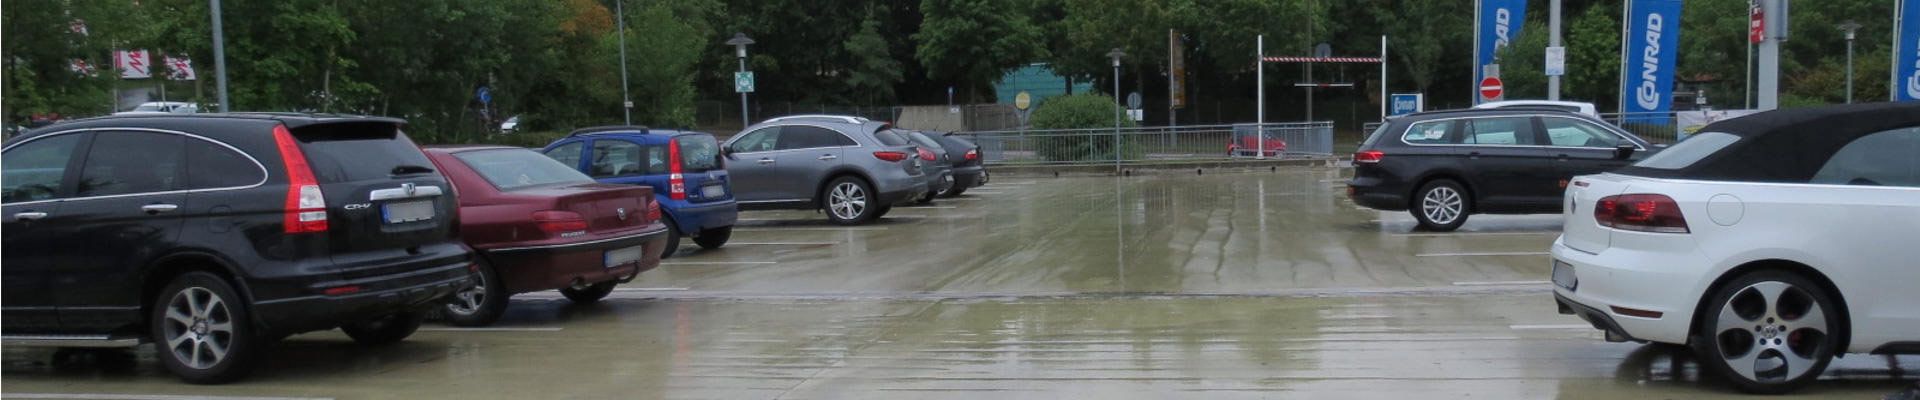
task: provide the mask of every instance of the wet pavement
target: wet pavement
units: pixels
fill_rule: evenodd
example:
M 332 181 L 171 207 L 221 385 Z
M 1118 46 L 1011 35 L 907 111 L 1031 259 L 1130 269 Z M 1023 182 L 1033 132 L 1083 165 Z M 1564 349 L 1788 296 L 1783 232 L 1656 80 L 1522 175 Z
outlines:
M 1359 209 L 1343 198 L 1339 169 L 1301 169 L 1276 172 L 1112 178 L 1007 178 L 931 207 L 897 207 L 881 224 L 835 227 L 813 212 L 745 212 L 730 245 L 715 251 L 692 246 L 598 305 L 574 306 L 554 293 L 521 294 L 500 324 L 492 328 L 460 329 L 431 324 L 404 343 L 382 348 L 358 347 L 337 331 L 298 335 L 283 343 L 250 380 L 223 386 L 185 386 L 164 373 L 146 348 L 134 353 L 5 348 L 4 394 L 12 398 L 163 398 L 174 395 L 303 398 L 634 398 L 816 399 L 859 398 L 1554 398 L 1639 399 L 1740 397 L 1672 347 L 1607 342 L 1578 319 L 1555 314 L 1548 285 L 1547 247 L 1558 233 L 1558 216 L 1474 216 L 1459 233 L 1415 233 L 1410 215 Z M 1805 398 L 1878 398 L 1920 380 L 1920 358 L 1851 355 L 1836 361 L 1821 381 L 1796 395 Z

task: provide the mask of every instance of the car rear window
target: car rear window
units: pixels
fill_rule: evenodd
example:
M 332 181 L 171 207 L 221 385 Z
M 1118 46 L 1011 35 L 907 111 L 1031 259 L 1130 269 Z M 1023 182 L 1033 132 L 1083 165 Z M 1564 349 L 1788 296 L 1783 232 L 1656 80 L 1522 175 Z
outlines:
M 673 139 L 679 146 L 681 153 L 682 168 L 684 172 L 691 173 L 703 172 L 720 169 L 720 160 L 719 143 L 713 136 L 705 134 L 678 135 Z
M 922 133 L 916 132 L 908 133 L 915 143 L 921 146 L 929 148 L 929 150 L 937 152 L 944 152 L 946 151 L 937 141 Z
M 908 145 L 910 142 L 898 132 L 891 129 L 882 129 L 875 132 L 874 135 L 883 145 L 894 146 Z
M 546 185 L 595 182 L 590 177 L 553 159 L 532 151 L 523 149 L 493 149 L 458 152 L 453 155 L 476 172 L 499 190 L 505 192 Z
M 1688 167 L 1710 155 L 1715 153 L 1731 145 L 1740 140 L 1738 136 L 1720 132 L 1706 132 L 1692 135 L 1673 146 L 1657 153 L 1635 164 L 1634 167 L 1665 170 L 1676 170 Z
M 431 168 L 432 164 L 415 144 L 395 124 L 382 122 L 325 123 L 291 130 L 320 183 L 330 183 L 393 179 L 396 171 L 403 167 Z

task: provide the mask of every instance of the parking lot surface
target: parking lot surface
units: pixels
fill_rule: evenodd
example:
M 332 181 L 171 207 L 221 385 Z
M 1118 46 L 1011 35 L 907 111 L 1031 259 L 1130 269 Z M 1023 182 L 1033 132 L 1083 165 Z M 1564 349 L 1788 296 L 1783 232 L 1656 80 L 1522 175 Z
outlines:
M 1554 313 L 1545 251 L 1559 231 L 1559 216 L 1477 216 L 1457 233 L 1417 233 L 1408 214 L 1362 210 L 1345 199 L 1339 169 L 1299 169 L 1270 172 L 1106 178 L 1006 178 L 932 206 L 896 208 L 877 225 L 829 226 L 817 212 L 745 212 L 730 244 L 716 251 L 691 246 L 597 305 L 574 306 L 555 293 L 520 294 L 498 326 L 457 329 L 433 324 L 401 344 L 377 348 L 358 347 L 337 331 L 296 336 L 281 344 L 252 379 L 225 386 L 182 385 L 157 367 L 150 349 L 129 353 L 6 348 L 4 370 L 6 397 L 159 399 L 177 395 L 291 398 L 1580 398 L 1740 398 L 1673 347 L 1606 342 L 1583 321 Z M 1875 398 L 1913 384 L 1920 357 L 1850 355 L 1836 361 L 1819 383 L 1788 398 Z

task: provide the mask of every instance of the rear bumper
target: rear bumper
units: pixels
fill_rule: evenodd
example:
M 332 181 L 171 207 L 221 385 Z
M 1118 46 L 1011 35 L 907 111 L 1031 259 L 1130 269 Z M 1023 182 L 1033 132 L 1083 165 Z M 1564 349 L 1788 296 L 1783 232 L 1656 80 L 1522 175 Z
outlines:
M 470 261 L 464 258 L 456 262 L 387 275 L 340 281 L 323 282 L 313 285 L 316 289 L 358 285 L 362 289 L 354 293 L 336 296 L 316 295 L 257 301 L 253 306 L 255 314 L 264 330 L 271 333 L 289 334 L 333 328 L 342 324 L 420 308 L 438 302 L 461 288 L 471 284 Z
M 917 175 L 909 175 L 901 174 L 891 179 L 885 179 L 877 183 L 875 189 L 878 193 L 876 197 L 881 204 L 888 205 L 904 204 L 916 201 L 927 193 L 931 188 L 931 182 L 935 177 L 927 174 Z
M 577 282 L 588 284 L 627 279 L 658 266 L 666 245 L 667 233 L 665 224 L 656 223 L 639 232 L 618 236 L 588 239 L 576 242 L 527 246 L 503 246 L 479 250 L 482 257 L 500 278 L 505 288 L 512 294 L 569 287 Z M 636 262 L 612 266 L 606 266 L 607 251 L 641 246 L 641 259 Z
M 700 203 L 693 203 L 685 201 L 666 200 L 661 202 L 664 212 L 671 216 L 676 224 L 676 229 L 686 235 L 696 235 L 700 230 L 731 226 L 737 223 L 739 205 L 733 200 L 729 200 Z
M 988 180 L 988 174 L 984 166 L 980 165 L 973 165 L 975 166 L 957 167 L 953 171 L 956 187 L 965 188 L 970 188 L 984 185 Z
M 1701 296 L 1699 288 L 1705 260 L 1692 252 L 1638 251 L 1616 245 L 1597 254 L 1586 253 L 1566 246 L 1561 240 L 1556 240 L 1551 249 L 1552 258 L 1571 267 L 1578 283 L 1571 289 L 1555 286 L 1556 302 L 1574 311 L 1565 313 L 1580 316 L 1599 328 L 1633 340 L 1683 344 L 1688 341 L 1694 310 Z M 1669 242 L 1692 242 L 1668 238 Z M 1647 317 L 1646 313 L 1658 313 L 1657 317 Z M 1625 311 L 1643 315 L 1627 315 L 1620 312 Z
M 1408 199 L 1405 195 L 1408 191 L 1382 184 L 1379 179 L 1367 177 L 1356 177 L 1348 182 L 1348 197 L 1357 204 L 1366 207 L 1379 210 L 1402 211 L 1408 209 Z

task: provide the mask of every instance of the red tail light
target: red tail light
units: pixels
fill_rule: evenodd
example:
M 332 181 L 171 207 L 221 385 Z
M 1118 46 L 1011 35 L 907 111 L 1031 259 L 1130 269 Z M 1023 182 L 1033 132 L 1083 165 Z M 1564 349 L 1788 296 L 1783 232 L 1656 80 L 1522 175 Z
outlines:
M 580 234 L 584 234 L 588 227 L 588 223 L 580 214 L 570 211 L 548 210 L 534 212 L 532 218 L 539 230 L 546 233 L 551 237 L 561 237 L 576 236 Z
M 284 204 L 283 233 L 293 234 L 326 232 L 329 228 L 324 195 L 302 151 L 288 129 L 283 125 L 274 127 L 274 139 L 288 177 L 288 188 Z
M 648 221 L 658 221 L 661 217 L 661 207 L 658 201 L 649 201 L 646 214 Z
M 669 140 L 668 150 L 670 174 L 669 177 L 669 198 L 676 200 L 683 200 L 687 197 L 683 172 L 682 154 L 680 149 L 679 140 Z
M 977 149 L 970 149 L 964 154 L 963 158 L 968 161 L 979 160 L 979 154 Z
M 922 160 L 927 161 L 934 161 L 938 158 L 934 153 L 924 148 L 916 148 L 918 155 Z
M 1599 225 L 1616 229 L 1635 231 L 1663 233 L 1691 233 L 1677 202 L 1670 197 L 1657 194 L 1628 194 L 1605 197 L 1599 200 L 1595 208 L 1595 218 Z
M 1353 162 L 1357 164 L 1370 164 L 1379 163 L 1384 157 L 1384 152 L 1377 150 L 1369 150 L 1355 153 L 1353 157 Z
M 908 154 L 904 152 L 892 151 L 878 151 L 873 153 L 874 157 L 881 160 L 892 162 L 902 161 L 908 158 Z

